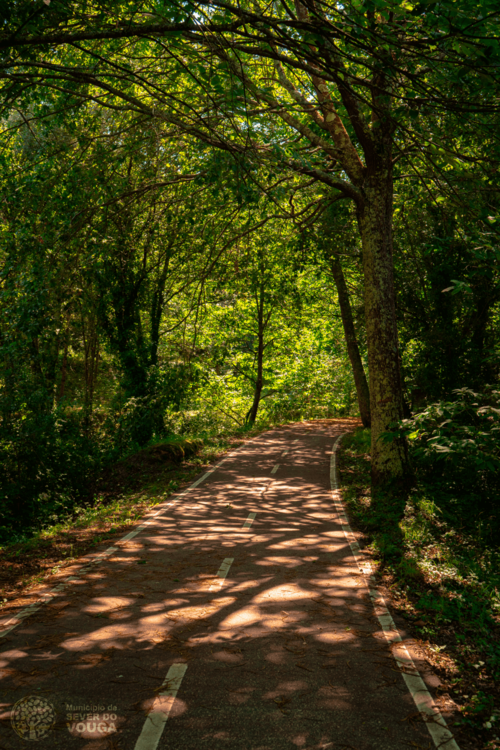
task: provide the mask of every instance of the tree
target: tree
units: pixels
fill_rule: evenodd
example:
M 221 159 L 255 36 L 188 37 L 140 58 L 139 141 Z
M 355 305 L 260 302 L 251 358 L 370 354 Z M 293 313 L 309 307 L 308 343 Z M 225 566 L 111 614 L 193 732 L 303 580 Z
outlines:
M 325 210 L 316 229 L 313 233 L 315 245 L 319 247 L 329 267 L 336 287 L 338 303 L 340 310 L 346 345 L 355 383 L 359 410 L 363 426 L 367 428 L 371 426 L 370 393 L 359 345 L 348 286 L 342 263 L 354 259 L 356 265 L 355 274 L 359 278 L 359 267 L 361 259 L 361 254 L 356 246 L 351 212 L 343 210 L 342 204 L 336 202 Z
M 277 314 L 279 305 L 290 304 L 290 292 L 293 285 L 293 267 L 290 267 L 290 258 L 286 251 L 286 238 L 282 238 L 279 228 L 275 224 L 267 225 L 259 232 L 259 236 L 251 238 L 243 252 L 239 252 L 235 278 L 239 299 L 247 297 L 252 304 L 252 319 L 248 331 L 252 343 L 251 352 L 253 360 L 252 365 L 245 367 L 242 361 L 238 368 L 246 370 L 245 374 L 253 383 L 253 400 L 245 420 L 250 424 L 255 424 L 264 388 L 265 353 L 274 343 L 273 319 Z
M 409 470 L 403 442 L 384 443 L 380 438 L 389 425 L 401 418 L 403 409 L 392 258 L 393 173 L 405 163 L 416 170 L 424 154 L 430 167 L 437 149 L 454 150 L 445 144 L 440 113 L 451 112 L 458 126 L 488 127 L 488 116 L 496 107 L 495 73 L 500 56 L 493 29 L 498 12 L 493 6 L 480 12 L 476 7 L 459 8 L 452 2 L 431 6 L 354 0 L 341 5 L 297 1 L 292 9 L 285 2 L 269 6 L 225 3 L 221 0 L 208 0 L 194 4 L 166 3 L 146 9 L 112 4 L 94 17 L 85 9 L 56 2 L 29 15 L 26 3 L 17 5 L 0 40 L 0 48 L 7 51 L 1 74 L 5 84 L 5 102 L 10 103 L 34 85 L 40 92 L 64 90 L 64 107 L 78 100 L 98 100 L 101 106 L 127 108 L 134 118 L 148 117 L 177 132 L 182 131 L 214 147 L 236 153 L 247 152 L 271 165 L 272 170 L 290 170 L 310 176 L 330 191 L 354 202 L 363 252 L 365 310 L 370 383 L 372 431 L 372 478 L 375 487 L 386 488 L 394 482 L 405 486 Z M 137 47 L 120 41 L 137 38 Z

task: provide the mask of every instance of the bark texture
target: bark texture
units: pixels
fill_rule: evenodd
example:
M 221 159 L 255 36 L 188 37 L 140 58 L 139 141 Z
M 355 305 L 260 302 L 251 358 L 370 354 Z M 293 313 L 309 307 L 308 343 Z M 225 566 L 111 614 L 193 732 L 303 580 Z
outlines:
M 367 175 L 364 186 L 364 200 L 358 211 L 358 221 L 362 240 L 364 276 L 364 292 L 371 404 L 372 440 L 371 450 L 372 466 L 372 484 L 374 488 L 385 488 L 391 485 L 406 485 L 411 475 L 409 467 L 406 446 L 403 442 L 384 443 L 381 439 L 381 434 L 403 417 L 403 403 L 399 361 L 392 254 L 392 176 L 390 167 L 386 161 L 386 168 Z

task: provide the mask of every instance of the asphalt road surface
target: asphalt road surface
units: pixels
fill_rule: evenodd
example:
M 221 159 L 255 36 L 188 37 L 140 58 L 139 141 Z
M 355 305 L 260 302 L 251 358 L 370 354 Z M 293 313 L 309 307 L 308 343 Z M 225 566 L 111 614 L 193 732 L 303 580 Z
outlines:
M 289 425 L 258 436 L 230 455 L 204 480 L 176 499 L 167 501 L 147 517 L 136 533 L 116 543 L 96 564 L 87 566 L 39 607 L 22 614 L 16 628 L 4 623 L 4 636 L 0 641 L 0 748 L 80 748 L 87 750 L 204 750 L 344 750 L 393 750 L 434 748 L 440 741 L 443 750 L 457 750 L 456 744 L 433 737 L 409 690 L 418 693 L 420 678 L 394 660 L 394 646 L 383 629 L 369 590 L 369 579 L 360 569 L 345 534 L 345 521 L 331 490 L 331 454 L 339 429 L 331 423 Z

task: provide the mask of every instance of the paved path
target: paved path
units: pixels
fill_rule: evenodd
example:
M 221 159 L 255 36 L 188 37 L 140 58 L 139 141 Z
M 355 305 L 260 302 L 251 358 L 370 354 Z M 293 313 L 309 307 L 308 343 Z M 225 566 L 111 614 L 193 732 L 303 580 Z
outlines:
M 398 750 L 436 746 L 419 714 L 374 611 L 367 586 L 349 547 L 330 487 L 330 458 L 336 434 L 333 425 L 313 423 L 274 430 L 248 442 L 196 487 L 162 510 L 134 538 L 117 543 L 113 553 L 69 583 L 61 592 L 1 639 L 0 749 L 35 747 L 140 750 L 220 750 L 327 750 Z M 41 696 L 37 711 L 54 711 L 55 723 L 51 730 L 41 721 L 23 725 L 20 705 L 15 716 L 22 738 L 13 731 L 9 717 L 14 703 L 28 696 Z

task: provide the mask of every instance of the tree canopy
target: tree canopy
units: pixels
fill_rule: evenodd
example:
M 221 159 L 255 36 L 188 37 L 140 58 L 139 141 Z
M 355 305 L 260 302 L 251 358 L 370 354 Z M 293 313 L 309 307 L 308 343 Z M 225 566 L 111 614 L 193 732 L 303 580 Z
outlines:
M 372 487 L 382 503 L 401 505 L 414 476 L 405 437 L 392 428 L 416 410 L 465 386 L 480 389 L 498 378 L 498 165 L 499 71 L 498 10 L 494 2 L 398 2 L 390 0 L 260 2 L 74 2 L 39 0 L 14 2 L 2 9 L 0 32 L 1 171 L 1 280 L 2 414 L 6 456 L 32 455 L 31 430 L 49 431 L 62 446 L 60 414 L 72 409 L 73 430 L 92 457 L 86 471 L 135 444 L 143 444 L 190 420 L 190 407 L 204 402 L 234 425 L 311 413 L 339 413 L 354 409 L 354 394 L 363 423 L 371 428 Z M 101 437 L 95 437 L 96 411 L 102 408 Z M 33 499 L 38 486 L 35 478 L 22 492 Z M 73 486 L 92 486 L 78 475 Z M 10 493 L 17 481 L 12 467 Z

